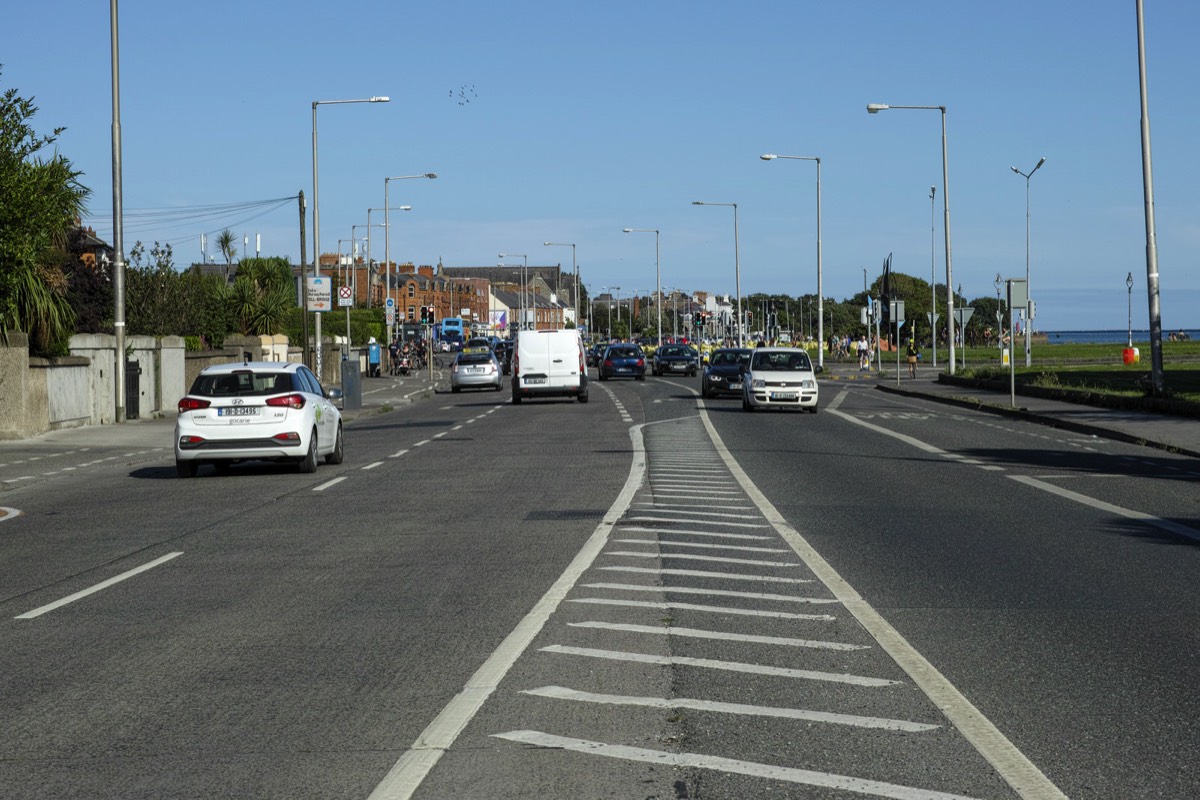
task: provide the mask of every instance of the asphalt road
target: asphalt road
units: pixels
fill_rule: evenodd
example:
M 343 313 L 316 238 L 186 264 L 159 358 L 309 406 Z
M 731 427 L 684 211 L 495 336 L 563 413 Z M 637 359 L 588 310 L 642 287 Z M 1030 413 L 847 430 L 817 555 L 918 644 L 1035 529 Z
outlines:
M 514 798 L 1187 797 L 1200 795 L 1195 665 L 1200 646 L 1199 580 L 1200 462 L 827 381 L 820 414 L 743 413 L 737 400 L 697 401 L 698 379 L 652 379 L 591 384 L 591 402 L 509 402 L 507 393 L 428 394 L 420 381 L 366 383 L 372 391 L 412 400 L 346 425 L 346 463 L 306 476 L 276 465 L 241 466 L 226 476 L 175 479 L 167 426 L 140 429 L 138 445 L 54 443 L 0 449 L 0 505 L 17 510 L 0 524 L 0 797 Z M 145 570 L 60 606 L 61 600 L 144 566 Z

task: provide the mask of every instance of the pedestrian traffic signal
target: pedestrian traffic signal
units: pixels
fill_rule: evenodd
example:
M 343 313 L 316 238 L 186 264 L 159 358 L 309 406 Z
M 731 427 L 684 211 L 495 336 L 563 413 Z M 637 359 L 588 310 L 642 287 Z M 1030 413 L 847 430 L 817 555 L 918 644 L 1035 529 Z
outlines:
M 420 320 L 421 324 L 433 324 L 433 307 L 423 305 L 420 308 Z

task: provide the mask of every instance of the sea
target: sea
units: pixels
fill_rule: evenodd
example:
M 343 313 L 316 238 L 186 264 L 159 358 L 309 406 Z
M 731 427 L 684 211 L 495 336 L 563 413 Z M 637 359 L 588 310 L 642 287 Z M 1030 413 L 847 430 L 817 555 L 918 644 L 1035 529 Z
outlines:
M 1129 332 L 1126 328 L 1119 330 L 1088 330 L 1066 331 L 1049 331 L 1044 333 L 1049 344 L 1085 343 L 1126 344 L 1129 339 Z M 1191 340 L 1200 340 L 1200 330 L 1195 329 L 1171 330 L 1164 330 L 1162 335 L 1164 341 L 1169 341 L 1170 334 L 1174 333 L 1177 337 L 1181 333 Z M 1148 346 L 1150 342 L 1150 330 L 1139 330 L 1135 329 L 1131 332 L 1134 345 L 1141 344 Z

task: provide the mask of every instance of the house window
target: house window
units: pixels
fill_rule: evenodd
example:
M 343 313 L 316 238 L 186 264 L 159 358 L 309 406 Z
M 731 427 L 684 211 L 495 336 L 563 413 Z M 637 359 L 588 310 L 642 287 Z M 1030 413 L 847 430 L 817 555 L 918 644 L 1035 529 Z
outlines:
M 411 283 L 407 283 L 407 295 L 410 299 L 415 297 L 415 284 Z M 410 317 L 411 315 L 411 309 L 410 311 Z
M 415 306 L 409 305 L 407 308 L 407 320 L 411 321 L 415 320 Z

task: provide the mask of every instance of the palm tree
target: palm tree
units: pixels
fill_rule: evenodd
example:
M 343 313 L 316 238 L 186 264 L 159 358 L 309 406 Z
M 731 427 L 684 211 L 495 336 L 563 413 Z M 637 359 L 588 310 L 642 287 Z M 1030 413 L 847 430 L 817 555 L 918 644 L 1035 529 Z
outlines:
M 225 278 L 228 283 L 233 258 L 236 254 L 236 236 L 230 229 L 226 228 L 219 232 L 217 239 L 217 245 L 219 250 L 224 257 L 226 262 Z
M 291 269 L 285 258 L 248 259 L 241 263 L 229 297 L 231 306 L 243 334 L 250 335 L 272 335 L 280 331 L 290 310 L 295 307 L 295 301 Z

